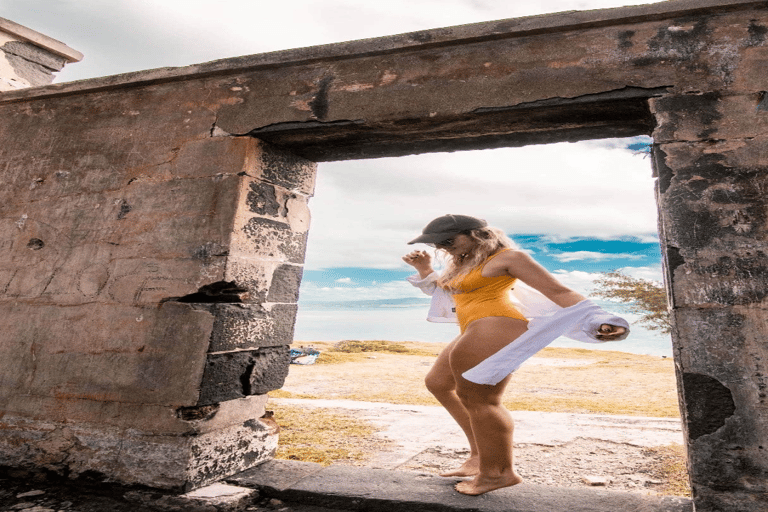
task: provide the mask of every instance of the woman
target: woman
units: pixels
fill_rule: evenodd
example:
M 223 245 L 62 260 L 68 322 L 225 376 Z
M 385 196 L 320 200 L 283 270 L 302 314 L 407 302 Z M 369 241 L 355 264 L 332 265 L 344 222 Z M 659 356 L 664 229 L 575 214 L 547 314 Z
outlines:
M 513 244 L 500 230 L 489 227 L 484 220 L 462 215 L 446 215 L 429 222 L 421 235 L 409 243 L 428 243 L 450 256 L 445 271 L 437 280 L 437 285 L 453 294 L 461 333 L 441 352 L 426 378 L 427 388 L 449 412 L 467 436 L 470 446 L 470 457 L 459 468 L 440 476 L 470 476 L 475 478 L 456 483 L 455 489 L 462 494 L 475 495 L 520 483 L 523 479 L 513 468 L 513 421 L 501 402 L 503 392 L 510 379 L 509 374 L 495 385 L 477 384 L 461 376 L 527 332 L 528 322 L 510 300 L 509 292 L 518 278 L 562 308 L 568 308 L 586 300 L 583 296 L 564 286 L 523 251 L 512 249 Z M 413 251 L 402 258 L 418 271 L 420 278 L 425 279 L 433 274 L 430 255 L 423 251 Z M 623 327 L 603 323 L 595 337 L 602 342 L 621 338 L 627 330 Z

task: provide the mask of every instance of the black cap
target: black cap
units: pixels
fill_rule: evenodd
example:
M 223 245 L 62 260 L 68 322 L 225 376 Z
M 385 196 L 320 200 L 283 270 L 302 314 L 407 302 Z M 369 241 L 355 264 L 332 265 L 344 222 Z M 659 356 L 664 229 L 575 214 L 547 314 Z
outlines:
M 465 231 L 486 227 L 488 223 L 484 220 L 469 216 L 447 214 L 431 221 L 422 231 L 422 235 L 407 243 L 409 244 L 420 243 L 438 243 L 453 237 Z

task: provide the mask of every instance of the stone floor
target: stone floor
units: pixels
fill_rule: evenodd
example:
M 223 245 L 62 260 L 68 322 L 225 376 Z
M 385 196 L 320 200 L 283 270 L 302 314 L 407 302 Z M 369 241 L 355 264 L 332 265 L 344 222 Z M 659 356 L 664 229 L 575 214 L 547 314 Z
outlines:
M 645 512 L 692 512 L 691 500 L 683 498 L 650 496 L 634 493 L 592 489 L 569 489 L 528 484 L 502 489 L 477 497 L 464 496 L 454 492 L 453 485 L 457 480 L 424 473 L 343 466 L 324 467 L 310 463 L 274 460 L 208 487 L 184 494 L 169 493 L 143 488 L 131 488 L 85 479 L 74 481 L 53 477 L 44 473 L 9 470 L 0 471 L 0 511 L 41 512 L 289 512 L 376 511 L 387 512 L 448 511 L 499 512 L 615 512 L 619 510 L 641 510 Z

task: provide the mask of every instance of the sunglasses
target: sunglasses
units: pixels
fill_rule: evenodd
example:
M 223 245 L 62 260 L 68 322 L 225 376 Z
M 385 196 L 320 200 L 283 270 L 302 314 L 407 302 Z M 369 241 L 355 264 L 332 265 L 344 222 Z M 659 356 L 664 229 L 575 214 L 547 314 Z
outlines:
M 432 243 L 427 245 L 437 248 L 448 248 L 452 247 L 455 242 L 455 237 L 451 238 L 449 238 L 440 242 Z

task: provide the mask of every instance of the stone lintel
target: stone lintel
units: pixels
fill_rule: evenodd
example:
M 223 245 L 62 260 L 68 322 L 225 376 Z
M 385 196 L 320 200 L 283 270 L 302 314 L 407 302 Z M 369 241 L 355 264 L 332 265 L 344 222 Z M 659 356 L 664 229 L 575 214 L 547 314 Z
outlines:
M 741 10 L 764 6 L 764 2 L 753 0 L 669 0 L 652 4 L 580 11 L 570 11 L 433 29 L 397 35 L 244 56 L 177 68 L 161 68 L 37 88 L 33 91 L 17 91 L 5 93 L 0 102 L 18 101 L 36 97 L 77 93 L 93 90 L 117 88 L 246 72 L 261 68 L 285 67 L 368 56 L 385 55 L 419 49 L 467 44 L 473 42 L 564 32 L 705 14 L 711 14 Z

